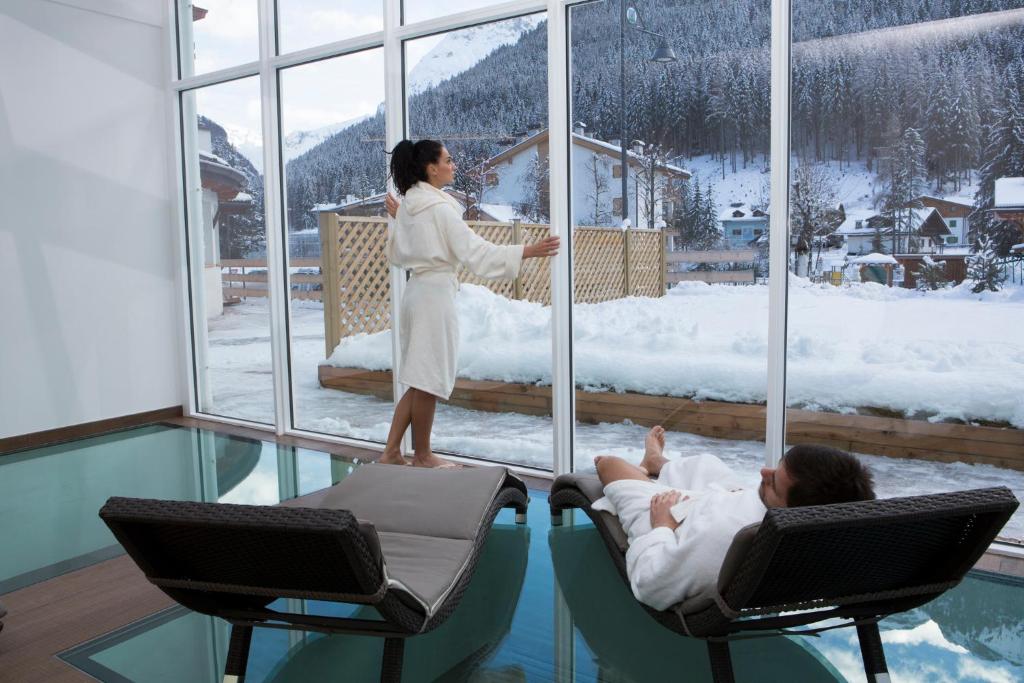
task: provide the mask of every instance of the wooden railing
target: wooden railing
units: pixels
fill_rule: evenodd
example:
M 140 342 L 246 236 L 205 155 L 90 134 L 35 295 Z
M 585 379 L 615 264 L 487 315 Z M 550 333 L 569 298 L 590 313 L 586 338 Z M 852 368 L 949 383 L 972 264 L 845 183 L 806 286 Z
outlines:
M 266 259 L 222 259 L 220 263 L 222 270 L 222 291 L 225 302 L 250 298 L 266 298 L 268 294 L 267 263 Z M 320 301 L 323 278 L 321 274 L 291 273 L 288 279 L 291 299 Z M 290 260 L 291 267 L 302 268 L 321 268 L 321 259 L 299 258 Z
M 688 263 L 707 264 L 734 263 L 750 263 L 751 267 L 747 269 L 720 271 L 697 271 L 667 272 L 665 278 L 668 283 L 676 283 L 690 281 L 700 281 L 710 283 L 753 283 L 755 278 L 752 265 L 757 255 L 753 250 L 715 250 L 711 251 L 686 251 L 670 252 L 665 255 L 666 264 Z

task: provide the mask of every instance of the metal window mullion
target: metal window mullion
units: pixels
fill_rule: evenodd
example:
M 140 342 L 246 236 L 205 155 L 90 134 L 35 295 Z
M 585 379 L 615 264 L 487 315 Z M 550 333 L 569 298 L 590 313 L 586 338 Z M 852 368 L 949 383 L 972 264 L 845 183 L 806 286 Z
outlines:
M 385 146 L 390 151 L 407 133 L 407 104 L 405 92 L 403 48 L 402 41 L 398 34 L 401 20 L 401 0 L 384 0 L 384 42 L 385 92 Z M 396 406 L 405 391 L 398 379 L 400 368 L 400 331 L 401 327 L 400 306 L 406 283 L 405 270 L 394 266 L 389 266 L 391 336 L 392 348 L 392 375 L 393 401 Z M 403 438 L 401 447 L 403 454 L 411 449 L 411 430 L 407 430 Z M 386 190 L 393 192 L 395 188 L 389 178 Z M 388 230 L 393 230 L 392 219 L 388 217 Z
M 270 335 L 274 401 L 275 429 L 278 435 L 285 434 L 291 427 L 291 387 L 289 367 L 288 320 L 290 304 L 287 245 L 284 239 L 282 212 L 281 172 L 280 163 L 279 94 L 277 74 L 271 62 L 276 50 L 275 17 L 275 0 L 259 0 L 260 86 L 264 174 L 264 205 L 270 320 Z
M 283 54 L 272 59 L 272 66 L 278 69 L 285 68 L 315 61 L 336 57 L 380 47 L 384 40 L 384 31 L 376 32 Z
M 549 165 L 551 234 L 561 238 L 562 246 L 557 257 L 552 259 L 551 282 L 552 321 L 551 330 L 552 357 L 553 469 L 556 476 L 573 470 L 574 417 L 574 377 L 572 363 L 571 319 L 573 299 L 571 272 L 571 251 L 572 223 L 570 213 L 569 180 L 569 105 L 567 33 L 567 8 L 562 0 L 549 0 L 547 4 Z
M 178 267 L 175 273 L 179 320 L 179 376 L 181 380 L 181 400 L 184 416 L 191 416 L 197 413 L 197 395 L 192 311 L 190 303 L 189 252 L 186 232 L 188 227 L 185 215 L 185 186 L 183 178 L 184 166 L 181 105 L 180 96 L 171 85 L 178 75 L 178 37 L 175 0 L 168 0 L 164 3 L 165 21 L 164 41 L 167 58 L 167 111 L 172 133 L 168 138 L 168 176 L 174 191 L 174 198 L 170 203 L 171 225 L 175 226 L 174 246 L 178 259 Z
M 769 257 L 769 312 L 768 359 L 765 462 L 769 466 L 776 466 L 781 459 L 785 443 L 786 429 L 786 362 L 789 225 L 791 30 L 791 0 L 772 0 L 771 27 L 771 194 Z

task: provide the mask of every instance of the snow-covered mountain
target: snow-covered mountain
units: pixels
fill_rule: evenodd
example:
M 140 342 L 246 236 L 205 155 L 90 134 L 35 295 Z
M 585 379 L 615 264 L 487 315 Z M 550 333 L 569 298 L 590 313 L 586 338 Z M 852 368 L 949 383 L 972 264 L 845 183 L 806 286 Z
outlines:
M 524 33 L 534 28 L 545 19 L 543 15 L 531 15 L 468 28 L 450 33 L 416 63 L 409 73 L 409 95 L 415 95 L 469 69 L 500 46 L 515 44 Z
M 283 142 L 285 162 L 299 156 L 342 130 L 367 119 L 370 115 L 364 115 L 341 122 L 306 131 L 296 131 L 286 136 Z M 247 129 L 228 127 L 226 131 L 229 142 L 262 174 L 263 170 L 263 150 L 260 132 Z
M 339 123 L 331 124 L 317 129 L 306 131 L 296 131 L 286 136 L 283 141 L 285 162 L 304 153 L 340 131 L 367 119 L 370 115 L 364 115 Z

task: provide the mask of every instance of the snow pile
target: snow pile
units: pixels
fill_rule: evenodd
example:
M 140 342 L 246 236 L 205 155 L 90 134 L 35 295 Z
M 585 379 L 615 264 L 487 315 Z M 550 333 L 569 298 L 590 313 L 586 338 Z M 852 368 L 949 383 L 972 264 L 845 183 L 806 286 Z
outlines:
M 1024 345 L 1014 324 L 1024 311 L 1024 289 L 1014 288 L 977 295 L 964 286 L 926 293 L 869 284 L 838 288 L 791 277 L 787 382 L 789 406 L 848 413 L 863 407 L 885 408 L 915 418 L 1003 421 L 1024 429 L 1024 407 L 1019 390 L 1024 384 Z M 660 299 L 632 298 L 575 306 L 573 316 L 576 381 L 589 391 L 613 390 L 749 403 L 766 401 L 768 297 L 767 286 L 725 287 L 693 282 L 680 284 Z M 461 343 L 458 376 L 469 379 L 550 385 L 550 307 L 503 298 L 480 286 L 462 285 L 457 299 Z M 335 366 L 390 370 L 390 332 L 346 338 L 325 363 Z

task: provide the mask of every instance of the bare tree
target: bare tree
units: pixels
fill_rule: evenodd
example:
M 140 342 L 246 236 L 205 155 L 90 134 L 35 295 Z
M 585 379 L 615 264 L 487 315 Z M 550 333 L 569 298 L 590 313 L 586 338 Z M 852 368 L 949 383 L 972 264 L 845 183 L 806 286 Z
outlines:
M 591 219 L 595 226 L 601 226 L 611 222 L 611 214 L 604 207 L 605 199 L 610 191 L 609 174 L 610 164 L 601 156 L 597 154 L 592 154 L 586 166 L 587 175 L 589 180 L 587 198 L 592 204 L 593 208 Z
M 649 144 L 642 146 L 642 151 L 635 151 L 634 155 L 639 161 L 639 167 L 634 173 L 637 190 L 638 200 L 647 219 L 647 227 L 653 229 L 657 220 L 656 212 L 659 205 L 669 196 L 669 175 L 666 170 L 667 156 L 664 149 L 660 145 Z
M 836 196 L 832 181 L 824 165 L 819 163 L 803 163 L 796 168 L 793 175 L 794 179 L 791 196 L 791 225 L 792 233 L 796 238 L 796 248 L 805 249 L 810 253 L 816 246 L 817 250 L 816 261 L 820 259 L 820 255 L 825 238 L 835 230 L 841 221 L 837 207 Z

